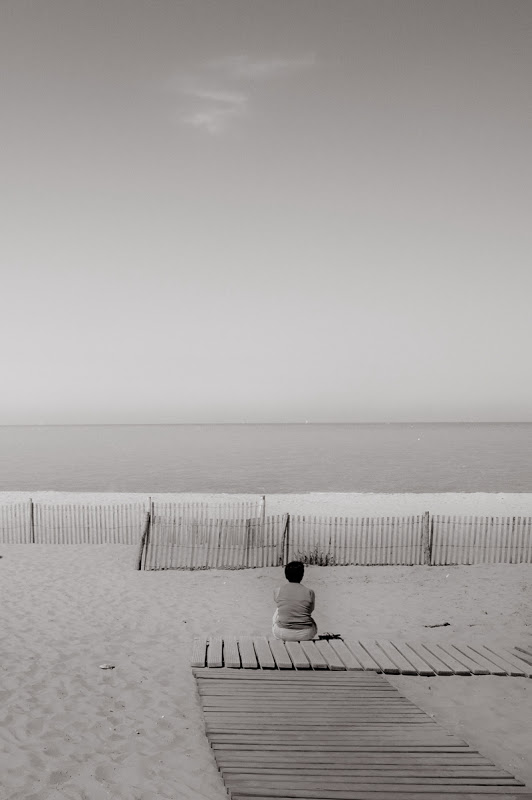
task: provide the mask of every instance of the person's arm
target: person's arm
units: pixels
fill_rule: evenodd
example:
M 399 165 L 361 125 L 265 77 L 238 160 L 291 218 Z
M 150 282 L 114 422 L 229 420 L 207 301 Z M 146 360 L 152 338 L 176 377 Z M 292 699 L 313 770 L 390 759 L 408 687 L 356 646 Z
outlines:
M 314 610 L 315 606 L 315 591 L 310 589 L 311 600 L 310 607 L 310 612 L 311 614 Z
M 276 603 L 277 603 L 278 596 L 280 591 L 280 587 L 277 587 L 274 591 L 273 596 Z

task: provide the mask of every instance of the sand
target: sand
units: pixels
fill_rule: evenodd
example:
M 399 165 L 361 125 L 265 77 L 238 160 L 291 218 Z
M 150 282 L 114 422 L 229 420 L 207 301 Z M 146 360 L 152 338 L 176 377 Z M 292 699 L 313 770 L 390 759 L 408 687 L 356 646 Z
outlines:
M 133 569 L 137 548 L 124 545 L 0 545 L 1 624 L 0 697 L 0 797 L 4 800 L 166 800 L 201 798 L 221 800 L 227 796 L 205 737 L 189 661 L 192 637 L 212 632 L 268 634 L 273 607 L 272 590 L 283 578 L 279 568 L 234 571 L 178 572 L 139 572 Z M 345 639 L 404 636 L 441 641 L 458 638 L 502 644 L 532 643 L 530 565 L 495 565 L 448 567 L 308 567 L 305 582 L 317 592 L 316 620 L 321 631 L 342 633 Z M 389 680 L 448 730 L 458 733 L 492 760 L 532 786 L 532 680 L 505 677 L 429 678 L 396 676 Z M 345 500 L 336 496 L 329 505 L 340 507 Z M 450 625 L 439 628 L 423 627 L 446 621 Z M 115 665 L 113 670 L 101 670 L 102 663 Z

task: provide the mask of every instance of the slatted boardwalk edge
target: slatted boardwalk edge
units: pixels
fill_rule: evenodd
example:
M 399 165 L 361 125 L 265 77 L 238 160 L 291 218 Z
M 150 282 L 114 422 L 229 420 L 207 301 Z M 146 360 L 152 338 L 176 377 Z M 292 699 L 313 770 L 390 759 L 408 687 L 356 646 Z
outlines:
M 227 668 L 248 670 L 250 676 L 265 670 L 302 671 L 374 672 L 378 673 L 427 676 L 478 675 L 491 675 L 532 678 L 532 646 L 521 644 L 504 648 L 490 643 L 445 642 L 368 639 L 346 642 L 340 639 L 320 640 L 286 643 L 271 637 L 259 636 L 225 637 L 211 636 L 193 639 L 191 666 L 195 668 Z
M 205 722 L 206 734 L 231 800 L 263 800 L 297 798 L 304 800 L 474 800 L 532 800 L 532 790 L 508 772 L 498 767 L 456 735 L 448 733 L 427 714 L 401 695 L 381 673 L 358 671 L 323 671 L 237 670 L 225 667 L 221 669 L 197 668 L 193 670 Z

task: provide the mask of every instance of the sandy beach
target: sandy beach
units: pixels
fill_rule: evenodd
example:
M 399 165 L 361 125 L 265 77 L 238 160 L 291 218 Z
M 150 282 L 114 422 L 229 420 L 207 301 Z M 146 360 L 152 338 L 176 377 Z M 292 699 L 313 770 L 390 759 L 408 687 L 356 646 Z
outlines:
M 192 637 L 211 633 L 268 635 L 273 606 L 272 590 L 283 578 L 279 568 L 232 571 L 184 572 L 139 572 L 134 569 L 136 547 L 121 545 L 0 545 L 2 657 L 1 661 L 0 796 L 4 800 L 167 800 L 201 798 L 220 800 L 227 796 L 205 737 L 189 661 Z M 532 643 L 530 565 L 494 565 L 449 567 L 308 567 L 305 582 L 317 592 L 316 620 L 320 630 L 340 633 L 347 639 L 400 636 L 437 641 L 461 638 L 503 644 Z M 497 764 L 532 785 L 532 680 L 504 677 L 391 677 L 392 683 L 451 732 L 457 732 Z M 530 494 L 512 506 L 505 495 L 506 512 L 524 513 Z M 347 498 L 334 496 L 321 513 L 346 506 Z M 447 627 L 424 627 L 448 621 Z M 494 507 L 502 500 L 490 496 Z

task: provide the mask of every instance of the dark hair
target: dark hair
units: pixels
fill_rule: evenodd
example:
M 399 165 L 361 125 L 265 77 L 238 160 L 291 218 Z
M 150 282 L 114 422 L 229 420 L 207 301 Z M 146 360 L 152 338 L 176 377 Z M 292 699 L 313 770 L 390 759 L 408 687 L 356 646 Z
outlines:
M 303 577 L 304 573 L 304 563 L 297 561 L 292 561 L 285 566 L 285 576 L 289 582 L 296 583 L 300 583 Z

